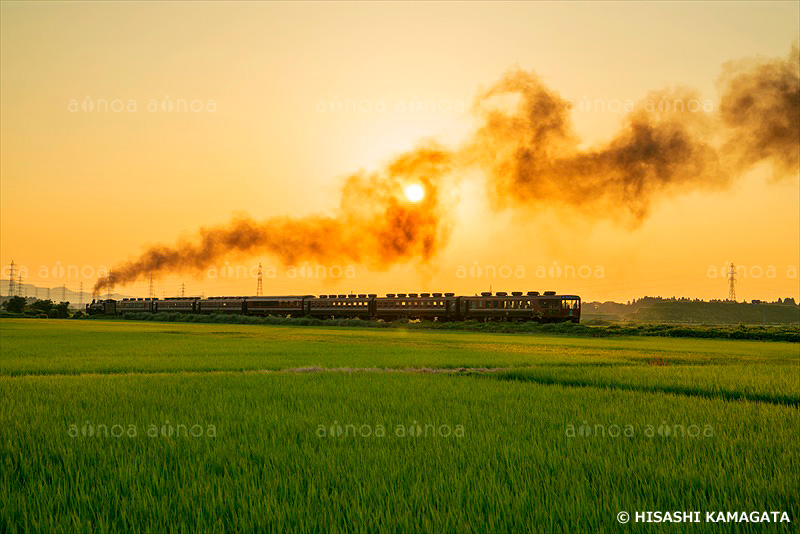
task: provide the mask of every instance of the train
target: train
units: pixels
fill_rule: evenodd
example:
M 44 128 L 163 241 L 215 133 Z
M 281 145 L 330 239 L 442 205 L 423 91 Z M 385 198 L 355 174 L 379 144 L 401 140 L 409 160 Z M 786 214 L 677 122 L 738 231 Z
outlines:
M 457 296 L 453 293 L 390 293 L 381 298 L 376 294 L 335 294 L 325 295 L 253 296 L 190 297 L 98 299 L 86 305 L 86 312 L 90 314 L 121 315 L 132 312 L 164 312 L 206 314 L 232 314 L 258 316 L 310 317 L 322 319 L 339 318 L 354 318 L 389 321 L 400 320 L 463 321 L 467 320 L 498 321 L 580 322 L 581 300 L 579 296 L 557 294 L 553 291 L 516 292 L 486 292 L 473 296 Z

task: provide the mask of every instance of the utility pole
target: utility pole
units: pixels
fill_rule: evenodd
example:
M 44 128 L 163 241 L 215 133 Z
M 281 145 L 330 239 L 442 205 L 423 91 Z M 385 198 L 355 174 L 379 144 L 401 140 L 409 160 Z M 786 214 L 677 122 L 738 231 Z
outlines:
M 262 296 L 263 292 L 263 288 L 262 275 L 263 277 L 262 269 L 262 265 L 263 264 L 259 263 L 258 275 L 257 286 L 256 296 Z
M 14 290 L 14 274 L 15 264 L 13 260 L 12 261 L 10 267 L 9 283 L 8 296 L 12 297 L 15 295 Z
M 728 275 L 729 275 L 728 279 L 729 283 L 729 291 L 728 300 L 735 302 L 736 300 L 735 290 L 736 274 L 735 266 L 732 261 L 731 263 Z

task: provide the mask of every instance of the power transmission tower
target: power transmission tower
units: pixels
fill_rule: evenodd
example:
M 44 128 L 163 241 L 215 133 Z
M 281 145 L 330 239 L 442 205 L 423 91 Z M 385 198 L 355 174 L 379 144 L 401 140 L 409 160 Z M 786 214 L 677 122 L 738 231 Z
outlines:
M 83 282 L 80 283 L 79 295 L 79 299 L 78 308 L 81 309 L 83 308 L 82 298 L 83 296 Z
M 154 299 L 155 295 L 154 290 L 154 284 L 153 275 L 151 271 L 149 279 L 149 297 L 151 300 Z
M 21 271 L 18 275 L 17 292 L 19 297 L 20 296 L 21 296 L 25 297 L 24 290 L 22 282 L 22 275 Z
M 62 297 L 61 302 L 66 302 L 65 291 L 66 293 L 66 288 L 65 284 L 62 284 Z
M 182 283 L 181 288 L 180 296 L 183 297 L 185 297 L 185 283 Z
M 262 266 L 260 262 L 259 265 L 258 274 L 257 287 L 256 296 L 262 296 L 263 292 L 262 271 Z
M 14 274 L 15 264 L 13 260 L 12 261 L 10 267 L 9 283 L 8 296 L 12 297 L 15 295 L 14 290 Z
M 47 300 L 51 300 L 51 288 L 48 287 L 47 290 Z
M 107 291 L 107 299 L 111 300 L 111 296 L 113 288 L 113 280 L 112 275 L 113 273 L 110 269 L 108 277 L 109 281 Z
M 735 290 L 736 274 L 735 266 L 732 261 L 731 263 L 728 275 L 729 287 L 729 291 L 728 300 L 735 302 L 736 300 Z

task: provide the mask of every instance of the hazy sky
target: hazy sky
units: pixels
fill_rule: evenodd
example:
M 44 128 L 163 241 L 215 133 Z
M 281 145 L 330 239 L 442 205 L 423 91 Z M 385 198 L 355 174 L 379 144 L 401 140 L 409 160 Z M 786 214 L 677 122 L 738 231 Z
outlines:
M 534 71 L 567 101 L 614 104 L 640 100 L 653 90 L 688 86 L 716 106 L 721 68 L 726 61 L 757 56 L 786 57 L 799 35 L 800 6 L 797 2 L 443 3 L 194 3 L 2 2 L 0 205 L 0 261 L 4 267 L 12 260 L 26 267 L 24 282 L 44 286 L 91 287 L 97 269 L 134 257 L 146 245 L 169 242 L 243 211 L 258 219 L 279 215 L 327 214 L 338 205 L 342 178 L 353 171 L 374 169 L 428 137 L 450 145 L 464 141 L 476 124 L 471 108 L 476 95 L 513 67 Z M 486 199 L 486 184 L 478 171 L 459 182 L 449 245 L 426 266 L 402 265 L 380 273 L 356 266 L 340 279 L 294 276 L 270 256 L 231 259 L 229 265 L 242 266 L 231 278 L 218 271 L 200 279 L 184 274 L 156 280 L 157 294 L 175 294 L 184 281 L 190 294 L 253 294 L 253 268 L 260 260 L 268 271 L 265 294 L 411 291 L 552 290 L 579 294 L 588 300 L 624 300 L 645 295 L 726 298 L 728 285 L 720 273 L 731 260 L 746 267 L 736 291 L 740 298 L 800 297 L 800 190 L 797 177 L 771 184 L 771 169 L 763 166 L 752 169 L 728 190 L 699 192 L 663 199 L 641 226 L 634 228 L 566 211 L 539 217 L 492 211 Z M 618 129 L 626 112 L 589 105 L 571 112 L 575 128 L 587 147 L 603 141 Z M 116 289 L 129 294 L 147 294 L 147 283 Z M 62 276 L 58 267 L 75 266 Z

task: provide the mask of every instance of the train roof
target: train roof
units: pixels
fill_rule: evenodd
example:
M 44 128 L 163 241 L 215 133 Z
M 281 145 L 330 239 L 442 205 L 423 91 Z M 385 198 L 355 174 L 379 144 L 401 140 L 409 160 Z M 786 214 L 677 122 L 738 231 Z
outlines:
M 267 295 L 269 296 L 260 295 L 262 296 L 246 297 L 242 297 L 251 300 L 265 300 L 278 299 L 299 298 L 313 298 L 313 295 L 283 295 L 275 296 Z
M 449 298 L 456 297 L 455 293 L 449 292 L 445 293 L 437 292 L 430 293 L 425 292 L 421 293 L 388 293 L 383 298 L 374 293 L 364 294 L 332 294 L 328 295 L 322 294 L 318 296 L 312 295 L 280 295 L 274 296 L 270 295 L 254 296 L 219 296 L 203 297 L 197 296 L 175 297 L 166 297 L 160 300 L 174 301 L 179 300 L 210 300 L 237 299 L 260 300 L 291 299 L 311 298 L 320 299 L 360 299 L 369 298 L 414 299 Z M 542 293 L 535 291 L 524 292 L 520 291 L 501 292 L 483 292 L 479 295 L 465 295 L 464 298 L 509 298 L 532 297 L 569 298 L 580 299 L 580 296 L 571 294 L 559 294 L 553 291 L 547 291 Z M 157 301 L 157 299 L 131 297 L 118 300 L 110 299 L 97 300 L 97 302 Z

